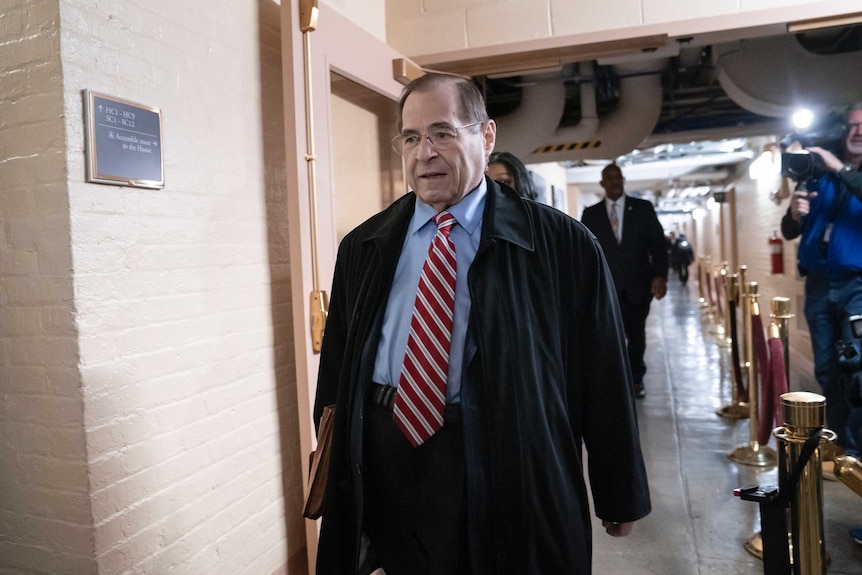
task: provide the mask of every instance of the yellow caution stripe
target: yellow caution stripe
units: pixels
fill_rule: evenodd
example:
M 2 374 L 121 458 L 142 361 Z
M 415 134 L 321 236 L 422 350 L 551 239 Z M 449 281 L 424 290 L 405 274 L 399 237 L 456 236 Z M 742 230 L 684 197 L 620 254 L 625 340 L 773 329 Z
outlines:
M 536 149 L 531 153 L 537 154 L 568 151 L 577 150 L 594 149 L 601 146 L 601 141 L 588 141 L 586 142 L 578 142 L 572 143 L 543 146 Z

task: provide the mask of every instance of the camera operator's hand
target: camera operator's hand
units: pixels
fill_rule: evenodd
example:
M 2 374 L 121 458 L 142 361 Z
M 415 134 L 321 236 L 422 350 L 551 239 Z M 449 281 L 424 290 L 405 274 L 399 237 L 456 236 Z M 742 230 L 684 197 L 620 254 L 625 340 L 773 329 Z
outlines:
M 836 157 L 833 153 L 820 147 L 812 146 L 805 149 L 808 151 L 818 154 L 822 159 L 829 170 L 833 172 L 839 172 L 844 166 L 843 162 Z
M 790 206 L 791 216 L 794 220 L 798 222 L 810 213 L 810 199 L 811 199 L 817 196 L 817 192 L 809 192 L 796 190 L 793 194 Z

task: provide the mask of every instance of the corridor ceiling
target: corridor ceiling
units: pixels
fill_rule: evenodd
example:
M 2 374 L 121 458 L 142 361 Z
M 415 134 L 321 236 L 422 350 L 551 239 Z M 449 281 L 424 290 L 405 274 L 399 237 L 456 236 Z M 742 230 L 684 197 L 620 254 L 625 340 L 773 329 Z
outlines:
M 490 114 L 498 123 L 497 149 L 512 152 L 527 163 L 561 162 L 568 167 L 568 181 L 595 193 L 599 167 L 612 159 L 633 169 L 625 169 L 628 189 L 670 190 L 687 185 L 719 186 L 761 151 L 749 145 L 792 134 L 790 115 L 801 106 L 822 114 L 842 110 L 862 97 L 862 25 L 856 24 L 792 33 L 783 25 L 682 37 L 650 37 L 596 46 L 575 46 L 496 57 L 434 63 L 434 56 L 417 59 L 424 67 L 471 75 L 485 93 Z

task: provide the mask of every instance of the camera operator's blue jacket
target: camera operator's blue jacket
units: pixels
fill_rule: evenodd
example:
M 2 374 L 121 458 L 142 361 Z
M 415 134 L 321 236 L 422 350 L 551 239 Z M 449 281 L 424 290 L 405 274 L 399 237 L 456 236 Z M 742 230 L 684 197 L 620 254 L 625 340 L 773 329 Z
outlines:
M 862 187 L 858 171 L 847 176 L 828 174 L 818 180 L 815 187 L 808 193 L 817 192 L 810 200 L 810 211 L 803 221 L 799 230 L 802 236 L 798 252 L 798 261 L 800 268 L 807 272 L 826 275 L 835 281 L 862 274 Z M 840 200 L 842 186 L 846 186 L 849 192 L 840 206 L 834 205 Z M 824 244 L 824 238 L 831 219 L 833 224 L 828 243 Z M 798 235 L 787 231 L 784 220 L 781 231 L 789 239 Z

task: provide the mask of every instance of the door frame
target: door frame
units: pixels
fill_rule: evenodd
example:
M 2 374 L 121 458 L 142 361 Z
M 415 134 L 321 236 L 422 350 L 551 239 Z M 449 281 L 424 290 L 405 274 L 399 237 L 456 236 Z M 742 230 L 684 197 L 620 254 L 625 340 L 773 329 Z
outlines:
M 303 494 L 307 488 L 308 456 L 316 444 L 313 420 L 313 405 L 317 379 L 319 356 L 313 352 L 310 335 L 310 295 L 314 287 L 312 266 L 311 209 L 307 160 L 305 88 L 303 38 L 299 22 L 299 0 L 283 0 L 281 14 L 284 103 L 288 225 L 297 401 L 303 484 Z M 337 250 L 333 182 L 330 72 L 335 72 L 395 102 L 404 86 L 394 79 L 393 61 L 404 56 L 324 3 L 320 3 L 316 29 L 310 33 L 310 49 L 316 182 L 316 217 L 319 288 L 329 294 Z M 309 573 L 315 573 L 319 521 L 305 520 Z

